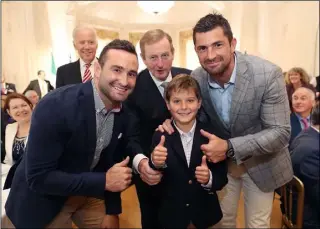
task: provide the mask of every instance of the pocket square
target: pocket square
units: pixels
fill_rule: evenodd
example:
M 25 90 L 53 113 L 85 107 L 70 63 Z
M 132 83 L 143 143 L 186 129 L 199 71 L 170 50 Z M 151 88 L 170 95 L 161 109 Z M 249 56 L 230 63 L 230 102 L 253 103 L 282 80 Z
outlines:
M 121 132 L 118 136 L 118 140 L 119 139 L 122 137 L 122 133 Z

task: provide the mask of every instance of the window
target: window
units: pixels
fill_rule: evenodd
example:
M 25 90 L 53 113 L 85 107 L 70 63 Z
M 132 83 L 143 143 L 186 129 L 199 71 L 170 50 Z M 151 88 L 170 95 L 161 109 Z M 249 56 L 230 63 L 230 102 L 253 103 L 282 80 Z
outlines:
M 200 66 L 199 62 L 198 57 L 194 49 L 193 39 L 188 39 L 186 43 L 186 68 L 193 70 Z

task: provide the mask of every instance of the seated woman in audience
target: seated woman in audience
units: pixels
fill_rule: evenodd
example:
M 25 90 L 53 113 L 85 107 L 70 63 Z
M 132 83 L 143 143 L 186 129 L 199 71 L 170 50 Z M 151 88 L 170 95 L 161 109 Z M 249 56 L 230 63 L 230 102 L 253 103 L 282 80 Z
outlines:
M 32 104 L 24 95 L 16 93 L 11 93 L 6 99 L 4 109 L 16 122 L 6 126 L 5 137 L 5 145 L 6 155 L 4 161 L 4 163 L 12 166 L 8 175 L 5 183 L 5 187 L 10 186 L 13 176 L 15 169 L 20 161 L 24 153 L 30 128 L 30 124 L 33 106 Z
M 287 72 L 285 80 L 286 80 L 286 86 L 291 112 L 292 110 L 292 95 L 297 88 L 302 87 L 306 87 L 310 89 L 315 92 L 315 89 L 313 85 L 309 83 L 309 77 L 305 70 L 303 68 L 297 67 L 293 67 L 295 68 L 292 68 Z

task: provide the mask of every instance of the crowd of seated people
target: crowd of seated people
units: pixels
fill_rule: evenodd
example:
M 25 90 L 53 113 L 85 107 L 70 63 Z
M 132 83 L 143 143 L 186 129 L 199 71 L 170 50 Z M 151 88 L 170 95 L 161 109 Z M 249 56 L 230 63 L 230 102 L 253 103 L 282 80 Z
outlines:
M 289 149 L 293 167 L 294 175 L 303 182 L 305 190 L 303 216 L 303 228 L 320 228 L 319 213 L 319 181 L 320 177 L 319 170 L 320 163 L 319 140 L 319 84 L 319 76 L 313 78 L 313 82 L 309 81 L 309 77 L 305 70 L 298 67 L 294 67 L 285 74 L 286 86 L 291 112 L 290 118 L 291 128 L 291 135 L 289 143 Z M 297 199 L 297 193 L 293 192 L 293 202 L 292 211 L 293 223 L 296 223 Z M 283 195 L 281 198 L 281 210 L 284 215 Z

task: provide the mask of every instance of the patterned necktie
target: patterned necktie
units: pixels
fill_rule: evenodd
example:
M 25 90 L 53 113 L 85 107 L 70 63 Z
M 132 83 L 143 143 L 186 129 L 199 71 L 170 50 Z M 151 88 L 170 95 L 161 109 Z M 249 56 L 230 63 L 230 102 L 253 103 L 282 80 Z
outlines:
M 302 118 L 301 120 L 302 122 L 304 127 L 303 130 L 306 130 L 309 126 L 309 124 L 306 118 Z
M 168 83 L 169 82 L 163 82 L 160 86 L 164 88 L 163 96 L 164 98 L 165 91 L 167 87 Z
M 84 83 L 88 81 L 92 78 L 90 68 L 91 64 L 86 64 L 85 67 L 86 65 L 85 73 L 84 71 L 84 76 L 82 82 Z

